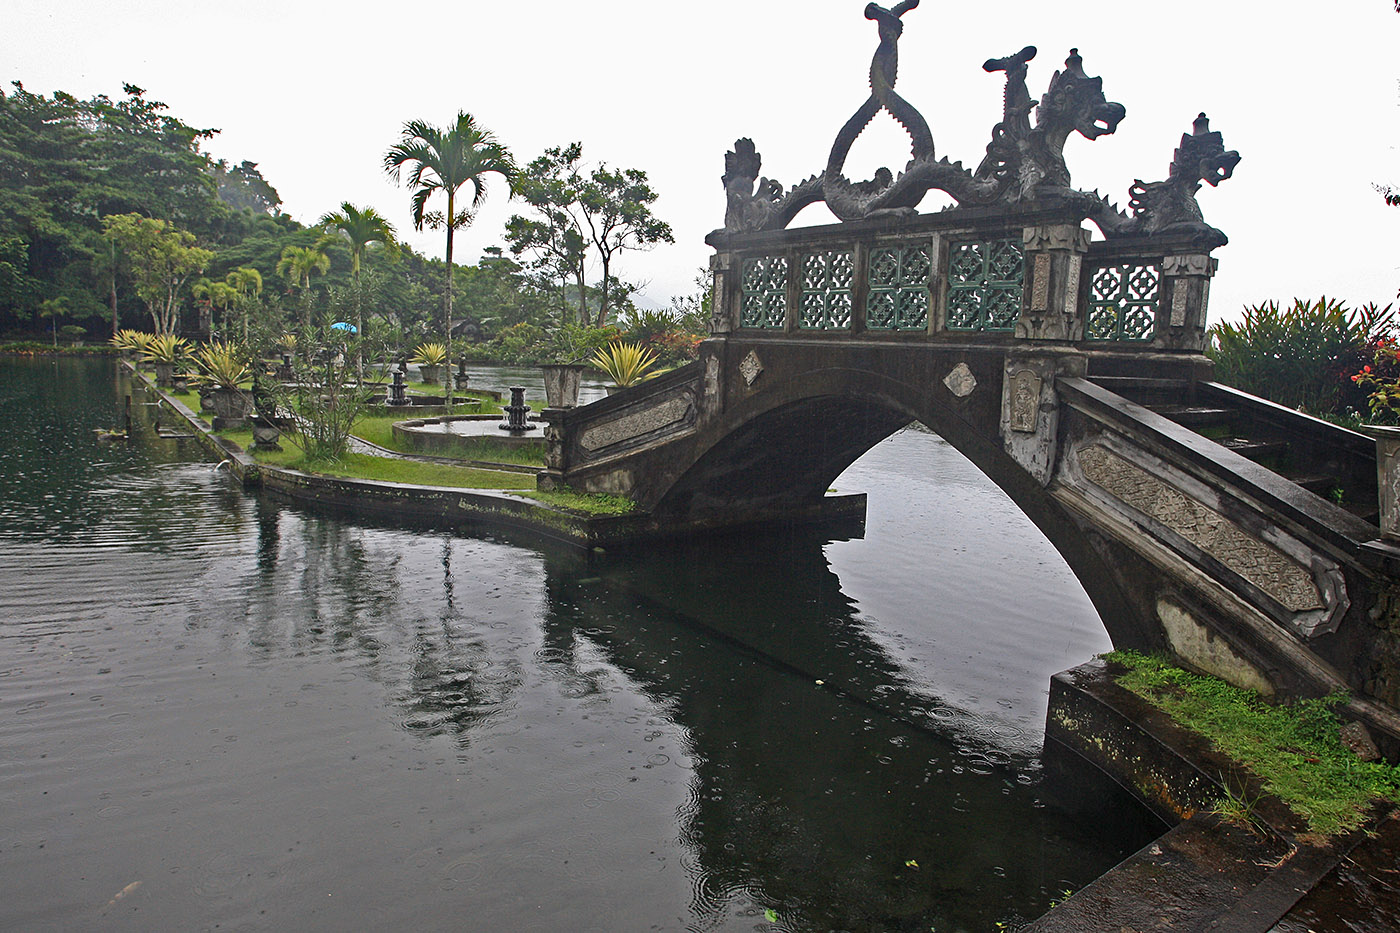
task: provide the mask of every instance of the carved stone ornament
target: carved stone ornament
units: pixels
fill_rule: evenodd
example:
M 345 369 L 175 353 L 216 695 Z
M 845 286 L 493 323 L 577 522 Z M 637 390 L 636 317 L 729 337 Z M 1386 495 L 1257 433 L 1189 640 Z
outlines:
M 1247 533 L 1228 518 L 1102 446 L 1091 445 L 1078 450 L 1078 460 L 1085 478 L 1118 500 L 1170 530 L 1258 588 L 1288 610 L 1298 613 L 1324 608 L 1324 601 L 1309 569 L 1271 545 Z
M 983 70 L 1006 75 L 1001 120 L 993 127 L 986 153 L 974 172 L 935 154 L 931 130 L 919 111 L 895 90 L 898 71 L 898 44 L 904 30 L 903 16 L 919 6 L 919 0 L 906 0 L 889 8 L 870 2 L 864 16 L 876 23 L 878 40 L 869 71 L 870 95 L 839 130 L 823 171 L 786 190 L 780 182 L 759 175 L 763 161 L 752 139 L 740 138 L 725 158 L 726 209 L 724 234 L 784 229 L 804 207 L 823 200 L 841 222 L 913 214 L 928 190 L 942 190 L 961 205 L 1052 203 L 1081 207 L 1108 237 L 1183 229 L 1199 233 L 1203 241 L 1225 240 L 1222 233 L 1204 224 L 1193 195 L 1203 180 L 1213 186 L 1231 174 L 1240 155 L 1224 150 L 1219 133 L 1211 133 L 1202 114 L 1192 135 L 1183 136 L 1166 181 L 1152 184 L 1136 183 L 1130 191 L 1132 216 L 1123 213 L 1101 196 L 1073 189 L 1062 149 L 1073 132 L 1091 140 L 1114 133 L 1127 112 L 1122 104 L 1106 100 L 1101 78 L 1087 75 L 1078 49 L 1073 49 L 1038 101 L 1031 96 L 1026 83 L 1028 65 L 1038 53 L 1034 45 L 984 63 Z M 881 167 L 870 180 L 853 182 L 844 175 L 845 162 L 854 143 L 878 113 L 887 112 L 903 127 L 910 140 L 910 156 L 901 173 Z
M 676 425 L 684 421 L 693 409 L 689 398 L 675 397 L 639 412 L 631 413 L 585 430 L 580 437 L 580 444 L 585 450 L 596 451 Z
M 756 352 L 751 350 L 739 364 L 739 371 L 748 386 L 752 386 L 761 375 L 763 371 L 762 363 Z
M 1162 266 L 1163 274 L 1169 276 L 1191 276 L 1208 277 L 1214 275 L 1218 262 L 1207 254 L 1186 254 L 1184 255 L 1171 255 L 1163 258 Z
M 1009 425 L 1012 430 L 1025 433 L 1035 433 L 1038 427 L 1041 393 L 1043 381 L 1039 375 L 1027 368 L 1013 374 L 1011 381 L 1009 412 Z
M 966 363 L 960 362 L 947 374 L 943 381 L 948 390 L 956 397 L 964 398 L 970 395 L 977 386 L 977 381 L 974 375 Z

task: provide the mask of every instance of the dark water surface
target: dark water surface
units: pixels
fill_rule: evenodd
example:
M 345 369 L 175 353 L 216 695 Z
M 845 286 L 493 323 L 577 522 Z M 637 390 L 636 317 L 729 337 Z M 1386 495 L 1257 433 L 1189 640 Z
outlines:
M 1059 557 L 1004 497 L 936 436 L 908 430 L 877 446 L 837 483 L 871 495 L 866 538 L 834 541 L 794 532 L 742 536 L 591 558 L 517 541 L 319 516 L 244 493 L 190 447 L 140 430 L 133 445 L 99 446 L 93 429 L 116 424 L 126 387 L 109 362 L 0 360 L 0 926 L 7 930 L 375 929 L 580 931 L 717 930 L 985 931 L 1035 916 L 1146 840 L 1115 817 L 1073 822 L 1047 803 L 1037 759 L 1049 675 L 1108 647 L 1101 624 Z M 137 420 L 154 416 L 136 395 Z

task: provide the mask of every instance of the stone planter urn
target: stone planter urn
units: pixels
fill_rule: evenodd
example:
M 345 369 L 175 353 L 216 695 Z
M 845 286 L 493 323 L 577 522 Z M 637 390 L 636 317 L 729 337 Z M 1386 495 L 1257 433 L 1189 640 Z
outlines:
M 442 372 L 446 367 L 439 365 L 421 364 L 419 368 L 421 378 L 423 383 L 429 385 L 436 385 L 440 384 L 442 376 Z
M 581 379 L 585 367 L 580 364 L 547 364 L 542 366 L 547 406 L 551 408 L 571 408 L 577 405 Z
M 169 388 L 173 386 L 176 364 L 172 362 L 155 362 L 153 366 L 156 376 L 156 382 L 158 387 L 163 388 Z
M 245 423 L 251 410 L 251 398 L 239 389 L 222 387 L 215 389 L 211 395 L 215 412 L 215 429 L 238 427 Z
M 213 395 L 213 390 L 207 388 L 200 390 L 200 409 L 201 413 L 214 413 L 216 410 L 214 406 Z
M 282 449 L 278 443 L 282 429 L 273 421 L 262 417 L 256 416 L 250 419 L 253 436 L 253 450 L 278 451 Z

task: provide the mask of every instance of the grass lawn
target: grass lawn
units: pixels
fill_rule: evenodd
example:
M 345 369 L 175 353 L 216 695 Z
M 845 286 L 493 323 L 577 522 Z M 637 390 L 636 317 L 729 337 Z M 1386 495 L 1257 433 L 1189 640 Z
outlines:
M 1105 654 L 1105 660 L 1129 668 L 1116 682 L 1169 714 L 1178 723 L 1210 740 L 1217 749 L 1244 766 L 1263 781 L 1265 789 L 1306 821 L 1312 831 L 1328 835 L 1360 826 L 1371 803 L 1379 798 L 1400 802 L 1400 768 L 1381 762 L 1363 762 L 1340 741 L 1338 718 L 1333 709 L 1344 698 L 1336 696 L 1286 705 L 1271 705 L 1254 692 L 1230 686 L 1217 678 L 1191 673 L 1151 657 L 1128 651 Z M 1228 817 L 1248 816 L 1249 801 L 1223 800 L 1218 809 Z
M 337 461 L 322 461 L 308 462 L 301 451 L 290 444 L 284 443 L 282 452 L 256 452 L 252 454 L 259 463 L 324 475 L 407 484 L 479 489 L 534 490 L 535 480 L 533 475 L 429 463 L 349 453 Z M 247 450 L 251 450 L 252 435 L 250 430 L 220 432 L 220 436 L 232 441 Z

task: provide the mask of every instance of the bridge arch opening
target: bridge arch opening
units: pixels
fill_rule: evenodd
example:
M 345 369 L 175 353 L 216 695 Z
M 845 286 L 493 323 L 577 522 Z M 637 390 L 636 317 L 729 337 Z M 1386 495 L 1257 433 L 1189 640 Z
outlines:
M 1118 568 L 1096 549 L 1094 541 L 1041 486 L 1001 449 L 998 437 L 989 437 L 946 406 L 930 401 L 933 394 L 868 373 L 841 371 L 809 371 L 785 390 L 772 387 L 738 406 L 726 420 L 730 429 L 706 439 L 703 450 L 658 500 L 652 511 L 662 517 L 704 520 L 708 515 L 733 516 L 736 500 L 756 514 L 779 513 L 814 504 L 834 487 L 839 477 L 877 445 L 912 423 L 918 423 L 942 440 L 1005 495 L 1051 545 L 1084 590 L 1114 645 L 1137 646 L 1155 644 L 1155 633 L 1147 629 Z M 842 488 L 841 493 L 856 493 L 864 490 Z

